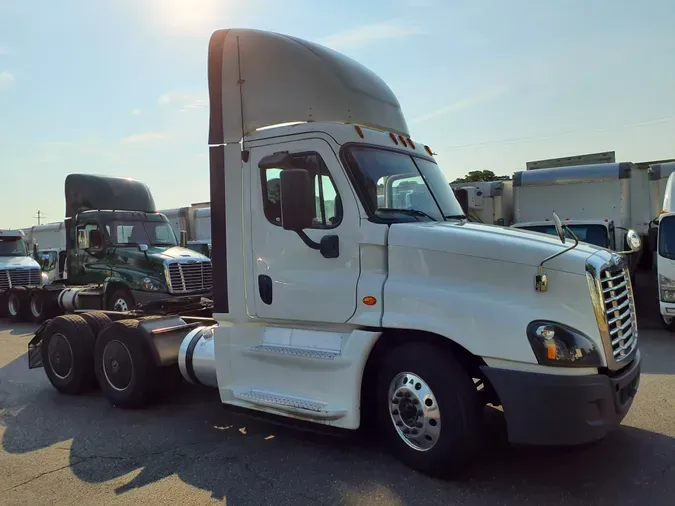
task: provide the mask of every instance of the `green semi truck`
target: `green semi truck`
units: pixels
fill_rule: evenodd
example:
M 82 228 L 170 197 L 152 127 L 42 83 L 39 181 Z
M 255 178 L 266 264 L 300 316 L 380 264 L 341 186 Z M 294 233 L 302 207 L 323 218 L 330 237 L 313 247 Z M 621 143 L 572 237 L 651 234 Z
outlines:
M 65 181 L 66 217 L 65 222 L 66 244 L 66 259 L 63 279 L 50 284 L 10 288 L 6 298 L 8 316 L 15 321 L 30 321 L 40 323 L 53 316 L 85 309 L 100 309 L 123 311 L 176 299 L 211 299 L 213 283 L 211 262 L 209 258 L 181 245 L 166 216 L 157 212 L 152 194 L 146 185 L 133 179 L 79 174 L 70 174 Z

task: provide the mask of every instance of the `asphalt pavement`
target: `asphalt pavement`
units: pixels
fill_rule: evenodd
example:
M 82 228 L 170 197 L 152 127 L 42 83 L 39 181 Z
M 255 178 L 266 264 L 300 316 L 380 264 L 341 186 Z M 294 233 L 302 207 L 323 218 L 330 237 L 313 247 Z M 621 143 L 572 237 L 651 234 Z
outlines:
M 672 506 L 675 502 L 675 336 L 661 330 L 651 311 L 653 302 L 645 295 L 637 304 L 646 315 L 640 317 L 643 375 L 637 399 L 621 427 L 601 442 L 580 448 L 564 449 L 511 447 L 506 443 L 503 418 L 497 410 L 487 410 L 484 444 L 477 464 L 458 480 L 451 482 L 432 479 L 399 464 L 363 434 L 332 434 L 307 430 L 311 426 L 291 427 L 251 416 L 222 406 L 216 391 L 183 385 L 174 397 L 154 407 L 137 411 L 125 411 L 111 407 L 98 393 L 75 397 L 61 395 L 52 388 L 41 369 L 28 370 L 26 348 L 36 326 L 0 324 L 0 505 L 79 504 L 167 504 L 288 505 L 463 505 L 478 506 L 517 505 Z

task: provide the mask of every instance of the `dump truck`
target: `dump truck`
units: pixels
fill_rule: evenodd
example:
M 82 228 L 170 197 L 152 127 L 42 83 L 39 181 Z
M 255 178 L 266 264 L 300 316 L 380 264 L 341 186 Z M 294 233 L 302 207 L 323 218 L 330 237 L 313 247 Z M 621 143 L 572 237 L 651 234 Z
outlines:
M 557 218 L 558 237 L 468 221 L 427 144 L 412 139 L 397 97 L 380 77 L 350 58 L 318 44 L 287 35 L 257 30 L 216 30 L 209 42 L 208 75 L 210 112 L 209 149 L 213 290 L 212 317 L 204 319 L 175 313 L 149 317 L 143 312 L 87 312 L 57 317 L 42 325 L 29 344 L 29 367 L 43 367 L 53 386 L 64 394 L 78 394 L 97 386 L 115 407 L 133 409 L 173 393 L 164 376 L 178 370 L 184 380 L 218 389 L 221 403 L 347 430 L 372 427 L 394 456 L 411 467 L 432 475 L 451 475 L 469 464 L 479 442 L 485 404 L 503 405 L 509 440 L 514 443 L 575 445 L 601 439 L 622 422 L 638 390 L 641 362 L 632 288 L 626 267 L 620 255 L 571 239 Z M 102 324 L 90 326 L 84 317 L 94 313 Z

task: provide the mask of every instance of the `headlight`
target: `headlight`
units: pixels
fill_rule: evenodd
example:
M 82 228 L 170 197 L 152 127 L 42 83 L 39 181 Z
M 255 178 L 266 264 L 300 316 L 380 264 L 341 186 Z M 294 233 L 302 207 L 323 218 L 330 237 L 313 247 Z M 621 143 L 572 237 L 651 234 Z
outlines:
M 49 278 L 47 273 L 43 272 L 41 272 L 41 285 L 43 285 L 48 284 Z
M 675 281 L 662 275 L 659 275 L 659 283 L 660 297 L 661 301 L 666 302 L 675 302 Z
M 160 281 L 152 279 L 153 278 L 145 277 L 142 282 L 143 289 L 147 291 L 165 291 L 166 289 L 164 285 Z
M 538 320 L 530 323 L 527 328 L 527 336 L 536 357 L 540 365 L 564 367 L 602 367 L 602 359 L 597 347 L 591 339 L 580 332 L 568 326 L 553 322 Z

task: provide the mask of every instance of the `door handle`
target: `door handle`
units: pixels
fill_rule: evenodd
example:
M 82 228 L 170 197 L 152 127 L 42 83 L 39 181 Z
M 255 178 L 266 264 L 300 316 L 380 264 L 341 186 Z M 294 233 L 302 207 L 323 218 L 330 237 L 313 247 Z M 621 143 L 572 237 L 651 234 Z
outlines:
M 271 277 L 267 275 L 258 275 L 258 285 L 260 297 L 263 302 L 268 305 L 271 305 L 273 297 L 273 285 Z

